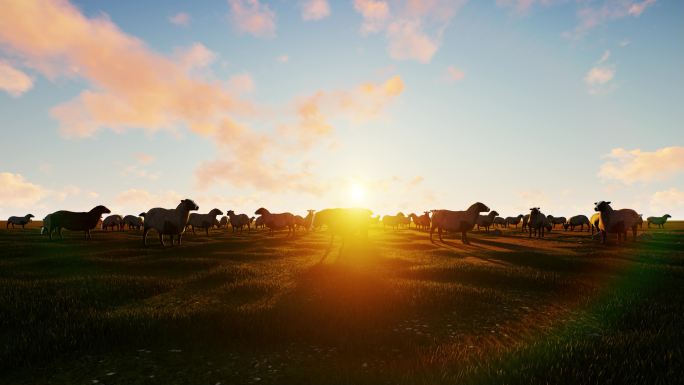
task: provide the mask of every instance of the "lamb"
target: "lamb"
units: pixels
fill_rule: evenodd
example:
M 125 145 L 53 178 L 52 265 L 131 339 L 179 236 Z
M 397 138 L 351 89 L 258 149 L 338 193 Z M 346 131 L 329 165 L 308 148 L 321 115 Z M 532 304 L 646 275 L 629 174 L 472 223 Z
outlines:
M 194 213 L 190 214 L 188 219 L 187 226 L 191 226 L 192 228 L 193 235 L 195 235 L 195 228 L 205 229 L 206 235 L 209 236 L 209 229 L 213 227 L 217 223 L 216 217 L 219 215 L 223 215 L 222 211 L 214 207 L 209 213 L 205 214 Z
M 146 212 L 143 233 L 143 245 L 146 245 L 147 233 L 152 229 L 156 230 L 161 244 L 165 246 L 163 238 L 164 235 L 170 235 L 172 247 L 174 243 L 174 236 L 178 235 L 178 244 L 180 245 L 185 228 L 188 223 L 190 212 L 200 209 L 195 202 L 189 199 L 183 199 L 175 209 L 153 208 Z
M 63 239 L 62 234 L 62 229 L 64 228 L 71 231 L 84 231 L 84 238 L 87 240 L 92 239 L 90 231 L 96 227 L 102 215 L 110 213 L 112 212 L 104 206 L 100 205 L 95 207 L 88 212 L 74 212 L 63 210 L 49 214 L 49 219 L 45 225 L 47 224 L 46 230 L 47 229 L 50 240 L 52 240 L 52 234 L 56 229 L 61 239 Z
M 241 233 L 244 226 L 247 226 L 248 232 L 251 231 L 250 222 L 251 224 L 251 219 L 245 214 L 235 214 L 234 210 L 229 210 L 226 214 L 228 217 L 231 224 L 232 230 L 234 234 L 238 229 Z
M 523 220 L 524 216 L 522 214 L 515 217 L 506 217 L 505 219 L 505 223 L 506 221 L 505 227 L 507 227 L 510 225 L 515 225 L 515 228 L 517 228 L 518 224 Z
M 491 227 L 494 221 L 495 217 L 499 215 L 497 211 L 492 211 L 487 215 L 478 215 L 478 217 L 476 221 L 476 224 L 479 231 L 480 227 L 484 227 L 487 233 L 489 232 L 489 227 Z
M 137 216 L 131 215 L 127 215 L 123 217 L 123 226 L 127 225 L 129 230 L 132 229 L 140 230 L 142 228 L 144 220 L 145 213 L 141 213 Z
M 431 222 L 429 213 L 428 211 L 424 211 L 424 215 L 418 216 L 414 213 L 410 214 L 408 218 L 412 219 L 416 226 L 419 230 L 428 230 L 430 226 Z
M 123 218 L 119 215 L 114 214 L 114 215 L 107 216 L 103 221 L 102 224 L 102 229 L 106 231 L 107 229 L 111 227 L 112 231 L 113 231 L 115 227 L 119 230 L 123 230 L 124 226 L 123 225 Z
M 570 231 L 574 231 L 574 227 L 580 226 L 580 231 L 584 231 L 584 225 L 587 225 L 587 231 L 591 230 L 591 224 L 588 218 L 584 215 L 577 215 L 570 218 L 567 222 L 563 224 L 564 228 L 566 232 L 570 227 Z
M 541 213 L 539 206 L 531 208 L 530 216 L 528 222 L 529 238 L 532 238 L 533 230 L 538 238 L 544 238 L 544 230 L 546 229 L 550 231 L 551 224 L 548 218 Z
M 465 211 L 437 210 L 433 210 L 430 233 L 430 237 L 431 243 L 434 230 L 437 228 L 440 240 L 442 241 L 442 230 L 461 232 L 462 236 L 461 239 L 464 244 L 469 244 L 467 236 L 467 232 L 474 228 L 480 212 L 489 212 L 490 210 L 487 206 L 480 202 L 476 202 Z
M 626 209 L 614 210 L 610 205 L 611 202 L 600 201 L 595 203 L 595 211 L 600 213 L 599 222 L 599 226 L 602 236 L 602 243 L 606 243 L 608 233 L 617 233 L 617 239 L 619 243 L 621 240 L 626 241 L 628 229 L 632 229 L 634 242 L 636 241 L 638 220 L 639 216 L 637 212 L 631 209 Z
M 264 220 L 264 225 L 269 228 L 269 234 L 273 235 L 274 230 L 280 230 L 286 228 L 288 229 L 288 236 L 294 233 L 294 215 L 288 212 L 275 214 L 271 213 L 265 208 L 262 207 L 255 211 L 255 215 L 261 215 Z
M 648 217 L 647 219 L 647 223 L 649 229 L 653 223 L 655 225 L 659 228 L 664 228 L 664 224 L 666 223 L 667 219 L 672 217 L 668 214 L 666 214 L 661 217 Z
M 563 226 L 567 221 L 565 217 L 555 217 L 551 215 L 548 215 L 547 218 L 552 225 L 553 228 L 555 228 L 555 225 L 559 224 L 559 225 Z
M 495 217 L 493 223 L 494 225 L 498 225 L 501 227 L 506 227 L 506 223 L 507 223 L 505 219 L 501 217 Z
M 25 225 L 31 222 L 31 218 L 34 218 L 34 215 L 30 214 L 28 214 L 22 217 L 17 216 L 13 216 L 9 217 L 6 224 L 6 228 L 9 228 L 10 223 L 11 224 L 13 229 L 16 225 L 18 225 L 22 226 L 22 229 L 25 229 Z
M 331 209 L 325 209 L 317 212 L 313 218 L 313 225 L 316 227 L 326 226 L 331 235 L 330 242 L 324 258 L 332 248 L 335 236 L 338 235 L 342 238 L 342 242 L 339 253 L 341 254 L 344 247 L 346 238 L 353 235 L 357 234 L 361 236 L 367 236 L 368 227 L 370 223 L 371 211 L 367 209 L 355 208 L 335 208 Z

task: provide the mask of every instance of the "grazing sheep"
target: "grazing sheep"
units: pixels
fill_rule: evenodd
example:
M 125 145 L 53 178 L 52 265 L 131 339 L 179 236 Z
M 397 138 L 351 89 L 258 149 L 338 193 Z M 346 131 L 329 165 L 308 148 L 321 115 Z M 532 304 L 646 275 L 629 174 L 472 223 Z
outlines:
M 666 223 L 667 219 L 672 217 L 668 214 L 666 214 L 661 217 L 648 217 L 647 219 L 647 223 L 649 229 L 653 223 L 655 225 L 659 228 L 664 228 L 664 224 Z
M 486 232 L 488 233 L 489 229 L 492 225 L 494 221 L 495 217 L 499 215 L 497 211 L 492 211 L 485 215 L 478 215 L 478 217 L 476 221 L 477 229 L 480 230 L 480 227 L 484 227 Z
M 110 213 L 112 212 L 104 206 L 100 205 L 87 212 L 74 212 L 63 210 L 49 214 L 49 219 L 47 222 L 47 229 L 50 239 L 52 239 L 52 234 L 56 229 L 61 240 L 62 238 L 62 228 L 72 231 L 84 231 L 84 235 L 85 239 L 92 239 L 91 236 L 90 231 L 96 227 L 102 215 Z
M 251 231 L 250 222 L 251 224 L 251 219 L 245 214 L 235 214 L 234 210 L 229 210 L 226 214 L 228 217 L 231 224 L 232 230 L 234 234 L 238 229 L 241 233 L 244 226 L 247 226 L 248 232 Z
M 494 225 L 498 225 L 501 227 L 506 227 L 506 223 L 507 223 L 505 219 L 501 217 L 495 217 L 493 223 Z
M 563 224 L 564 228 L 566 232 L 570 227 L 570 231 L 574 231 L 574 227 L 580 226 L 580 231 L 583 231 L 585 225 L 587 225 L 587 231 L 591 231 L 591 224 L 589 219 L 584 215 L 577 215 L 570 218 L 567 222 Z
M 637 238 L 637 228 L 639 216 L 637 212 L 631 209 L 626 209 L 614 210 L 610 205 L 611 202 L 600 201 L 595 203 L 595 211 L 600 214 L 599 221 L 599 228 L 601 231 L 602 239 L 602 243 L 607 243 L 607 235 L 610 233 L 617 233 L 617 241 L 620 242 L 621 240 L 626 241 L 628 229 L 632 229 L 634 242 Z
M 264 221 L 264 225 L 269 228 L 269 234 L 273 235 L 274 230 L 280 230 L 286 228 L 288 229 L 288 236 L 294 233 L 294 215 L 288 212 L 275 214 L 271 213 L 265 208 L 262 207 L 255 211 L 255 215 L 261 215 Z
M 551 215 L 547 215 L 547 218 L 551 224 L 554 229 L 556 224 L 563 226 L 567 221 L 565 217 L 555 217 Z
M 175 209 L 153 208 L 148 211 L 145 216 L 143 235 L 143 245 L 146 245 L 147 233 L 152 229 L 156 230 L 161 244 L 165 246 L 163 238 L 164 235 L 170 235 L 172 247 L 174 243 L 174 236 L 178 235 L 178 244 L 181 245 L 182 237 L 189 219 L 190 212 L 200 209 L 195 202 L 189 199 L 183 199 Z
M 143 225 L 145 213 L 141 213 L 137 216 L 131 215 L 127 215 L 123 217 L 123 226 L 127 225 L 129 230 L 132 229 L 141 230 L 141 229 Z
M 408 218 L 412 219 L 416 226 L 419 230 L 428 230 L 430 226 L 431 222 L 429 212 L 425 211 L 423 215 L 419 216 L 418 216 L 414 213 L 410 214 Z
M 19 225 L 22 226 L 22 229 L 25 229 L 25 225 L 31 222 L 31 220 L 35 216 L 31 214 L 26 215 L 22 217 L 14 216 L 9 217 L 6 224 L 6 228 L 9 228 L 10 223 L 14 229 L 15 225 Z
M 337 235 L 341 236 L 342 242 L 339 253 L 341 254 L 344 247 L 346 238 L 353 235 L 357 234 L 361 236 L 367 236 L 368 227 L 370 223 L 370 218 L 373 212 L 367 209 L 355 208 L 335 208 L 331 209 L 325 209 L 318 212 L 313 216 L 313 224 L 316 228 L 325 225 L 331 236 L 330 243 L 326 252 L 325 257 L 333 246 L 334 238 Z
M 534 207 L 529 210 L 531 210 L 529 218 L 527 225 L 529 233 L 529 238 L 531 238 L 534 230 L 536 236 L 539 238 L 544 238 L 544 230 L 546 229 L 550 231 L 551 224 L 548 217 L 544 216 L 541 212 L 539 207 Z
M 111 227 L 112 232 L 115 228 L 121 231 L 122 231 L 124 227 L 123 224 L 123 218 L 119 215 L 113 214 L 115 215 L 110 215 L 106 217 L 105 218 L 102 222 L 102 229 L 106 231 L 107 229 Z
M 505 220 L 506 224 L 505 227 L 507 227 L 510 225 L 515 225 L 515 228 L 517 228 L 518 224 L 523 220 L 524 216 L 521 214 L 516 217 L 506 217 Z
M 448 231 L 461 232 L 462 236 L 462 242 L 468 245 L 467 232 L 472 230 L 476 223 L 480 212 L 489 212 L 490 210 L 487 206 L 482 203 L 478 202 L 472 205 L 465 211 L 437 210 L 433 210 L 430 233 L 430 239 L 432 242 L 432 236 L 435 229 L 438 229 L 438 234 L 441 242 L 442 240 L 442 231 L 444 230 Z
M 188 221 L 186 226 L 191 226 L 193 235 L 195 235 L 195 229 L 197 228 L 205 230 L 207 236 L 209 235 L 208 230 L 219 222 L 215 218 L 219 215 L 223 215 L 222 211 L 214 207 L 209 213 L 205 214 L 193 213 L 189 215 Z
M 40 229 L 40 234 L 42 235 L 46 233 L 50 226 L 51 215 L 49 214 L 43 218 L 43 224 Z

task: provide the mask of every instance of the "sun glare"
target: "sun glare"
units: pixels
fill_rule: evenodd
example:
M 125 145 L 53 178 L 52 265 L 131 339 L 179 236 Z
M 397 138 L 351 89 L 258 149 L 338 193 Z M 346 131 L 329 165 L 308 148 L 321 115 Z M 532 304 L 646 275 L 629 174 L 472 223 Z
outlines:
M 365 197 L 366 193 L 364 186 L 358 183 L 354 183 L 350 185 L 350 190 L 349 192 L 351 200 L 355 203 L 359 203 L 363 202 Z

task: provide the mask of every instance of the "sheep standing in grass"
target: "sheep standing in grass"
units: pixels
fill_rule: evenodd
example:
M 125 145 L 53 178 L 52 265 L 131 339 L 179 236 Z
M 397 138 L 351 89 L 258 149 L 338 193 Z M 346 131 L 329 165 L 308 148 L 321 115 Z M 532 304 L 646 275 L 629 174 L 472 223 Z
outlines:
M 580 226 L 580 231 L 583 231 L 586 224 L 587 228 L 587 232 L 591 230 L 591 224 L 589 219 L 584 215 L 577 215 L 570 218 L 563 226 L 566 232 L 570 227 L 570 231 L 574 231 L 574 227 Z
M 484 227 L 486 232 L 488 233 L 490 228 L 494 222 L 495 217 L 499 215 L 497 211 L 492 211 L 485 215 L 478 215 L 477 222 L 476 220 L 477 229 L 480 230 L 480 227 Z
M 310 209 L 308 210 L 307 211 L 307 215 L 304 219 L 304 225 L 308 232 L 313 226 L 313 221 L 315 213 L 315 210 Z
M 110 215 L 106 217 L 105 218 L 102 222 L 102 229 L 106 231 L 109 227 L 113 231 L 115 228 L 121 231 L 124 229 L 123 222 L 123 218 L 119 215 L 113 214 L 115 215 Z
M 489 212 L 490 210 L 487 206 L 482 203 L 478 202 L 471 205 L 466 211 L 434 210 L 433 212 L 430 231 L 430 240 L 432 241 L 433 232 L 437 228 L 440 241 L 442 241 L 442 230 L 457 232 L 461 232 L 462 237 L 461 238 L 463 243 L 468 245 L 467 232 L 472 230 L 475 225 L 480 212 Z
M 600 234 L 600 230 L 599 226 L 600 218 L 600 213 L 596 212 L 598 213 L 593 214 L 590 220 L 591 231 L 592 239 L 594 239 L 595 232 L 599 236 Z
M 495 217 L 493 223 L 495 225 L 497 225 L 502 228 L 506 227 L 506 223 L 507 223 L 505 219 L 501 217 Z
M 51 213 L 47 222 L 47 229 L 50 239 L 52 239 L 52 235 L 55 229 L 62 240 L 62 228 L 72 231 L 84 231 L 84 235 L 85 239 L 92 239 L 90 231 L 96 227 L 102 215 L 110 213 L 112 212 L 104 206 L 100 205 L 87 212 L 74 212 L 63 210 Z
M 170 235 L 172 246 L 174 243 L 174 237 L 178 235 L 178 244 L 180 245 L 182 240 L 182 236 L 189 219 L 190 212 L 200 209 L 195 202 L 189 199 L 183 199 L 175 209 L 153 208 L 148 211 L 145 216 L 143 235 L 143 245 L 146 245 L 147 233 L 152 229 L 156 230 L 161 244 L 165 246 L 163 238 L 164 235 Z
M 522 223 L 522 229 L 521 229 L 523 232 L 527 230 L 525 229 L 528 229 L 529 225 L 528 227 L 529 222 L 530 214 L 527 214 L 523 216 Z
M 264 225 L 269 228 L 269 234 L 273 235 L 273 231 L 288 228 L 288 236 L 294 233 L 294 215 L 288 212 L 275 214 L 271 213 L 265 208 L 262 207 L 255 211 L 255 215 L 261 215 L 264 220 Z
M 538 238 L 544 238 L 544 230 L 549 228 L 550 222 L 547 217 L 542 214 L 539 207 L 534 207 L 529 210 L 531 210 L 528 222 L 529 238 L 532 238 L 533 230 Z
M 193 235 L 195 235 L 195 229 L 204 229 L 207 236 L 209 235 L 208 230 L 218 223 L 216 217 L 224 214 L 220 209 L 214 208 L 208 213 L 204 214 L 194 213 L 190 214 L 188 219 L 187 226 L 191 226 Z
M 228 217 L 226 216 L 222 216 L 219 222 L 219 228 L 227 228 L 229 221 Z
M 234 234 L 238 229 L 240 234 L 245 226 L 248 228 L 248 232 L 251 231 L 250 222 L 251 224 L 251 219 L 245 214 L 235 214 L 234 210 L 229 210 L 226 215 L 227 215 L 231 224 L 232 230 Z
M 265 227 L 264 218 L 261 216 L 258 216 L 254 222 L 254 226 L 256 230 L 257 229 Z
M 140 230 L 143 226 L 144 219 L 145 213 L 141 213 L 137 216 L 131 215 L 127 215 L 123 217 L 123 225 L 128 227 L 129 230 L 133 229 Z
M 647 224 L 649 229 L 651 226 L 651 224 L 655 225 L 659 228 L 664 228 L 664 224 L 666 223 L 667 219 L 672 217 L 668 214 L 666 214 L 661 217 L 648 217 L 647 220 Z
M 639 218 L 637 222 L 638 225 L 641 230 L 643 227 L 643 214 L 639 214 Z
M 353 208 L 335 208 L 331 209 L 325 209 L 318 212 L 314 215 L 313 224 L 316 227 L 322 227 L 324 224 L 331 235 L 329 246 L 323 259 L 332 248 L 335 236 L 340 235 L 342 242 L 339 253 L 341 254 L 344 247 L 346 238 L 353 235 L 367 236 L 368 227 L 370 223 L 370 218 L 373 212 L 367 209 Z
M 392 228 L 393 229 L 397 229 L 401 223 L 400 221 L 400 217 L 396 215 L 386 215 L 382 217 L 383 228 L 384 227 L 385 228 L 388 226 Z
M 633 238 L 636 242 L 638 220 L 639 216 L 637 212 L 631 209 L 626 209 L 614 210 L 610 205 L 611 202 L 600 201 L 595 203 L 595 211 L 600 214 L 599 221 L 599 227 L 601 231 L 602 239 L 602 243 L 606 243 L 608 233 L 617 233 L 617 241 L 620 242 L 621 240 L 626 241 L 627 236 L 627 232 L 630 228 L 633 233 Z
M 517 228 L 518 224 L 523 220 L 524 216 L 522 214 L 515 217 L 506 217 L 505 220 L 506 224 L 505 227 L 507 227 L 510 225 L 515 225 L 515 228 Z
M 425 211 L 423 215 L 419 216 L 414 213 L 410 214 L 409 218 L 413 220 L 414 223 L 419 230 L 428 230 L 430 226 L 431 222 L 429 212 Z
M 10 223 L 11 224 L 13 229 L 14 229 L 15 225 L 21 225 L 24 230 L 26 225 L 32 221 L 31 218 L 35 217 L 31 214 L 28 214 L 22 217 L 17 216 L 13 216 L 9 217 L 6 224 L 6 228 L 9 228 Z
M 563 226 L 567 221 L 565 217 L 555 217 L 551 215 L 548 215 L 547 218 L 551 224 L 554 229 L 555 227 L 555 225 L 559 225 Z

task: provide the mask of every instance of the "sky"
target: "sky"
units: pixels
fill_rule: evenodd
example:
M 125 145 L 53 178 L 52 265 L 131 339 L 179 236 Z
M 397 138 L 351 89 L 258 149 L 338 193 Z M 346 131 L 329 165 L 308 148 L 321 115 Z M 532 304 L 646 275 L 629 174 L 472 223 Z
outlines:
M 673 0 L 273 0 L 158 1 L 150 2 L 90 0 L 3 0 L 0 32 L 0 217 L 30 213 L 39 218 L 58 209 L 85 211 L 101 203 L 120 215 L 136 214 L 154 207 L 175 207 L 183 197 L 195 200 L 203 213 L 215 208 L 250 213 L 260 207 L 304 215 L 307 209 L 364 206 L 381 215 L 443 209 L 460 210 L 479 200 L 506 217 L 528 212 L 533 205 L 554 216 L 591 215 L 596 200 L 612 201 L 614 208 L 630 207 L 647 216 L 668 214 L 684 220 L 684 2 Z

